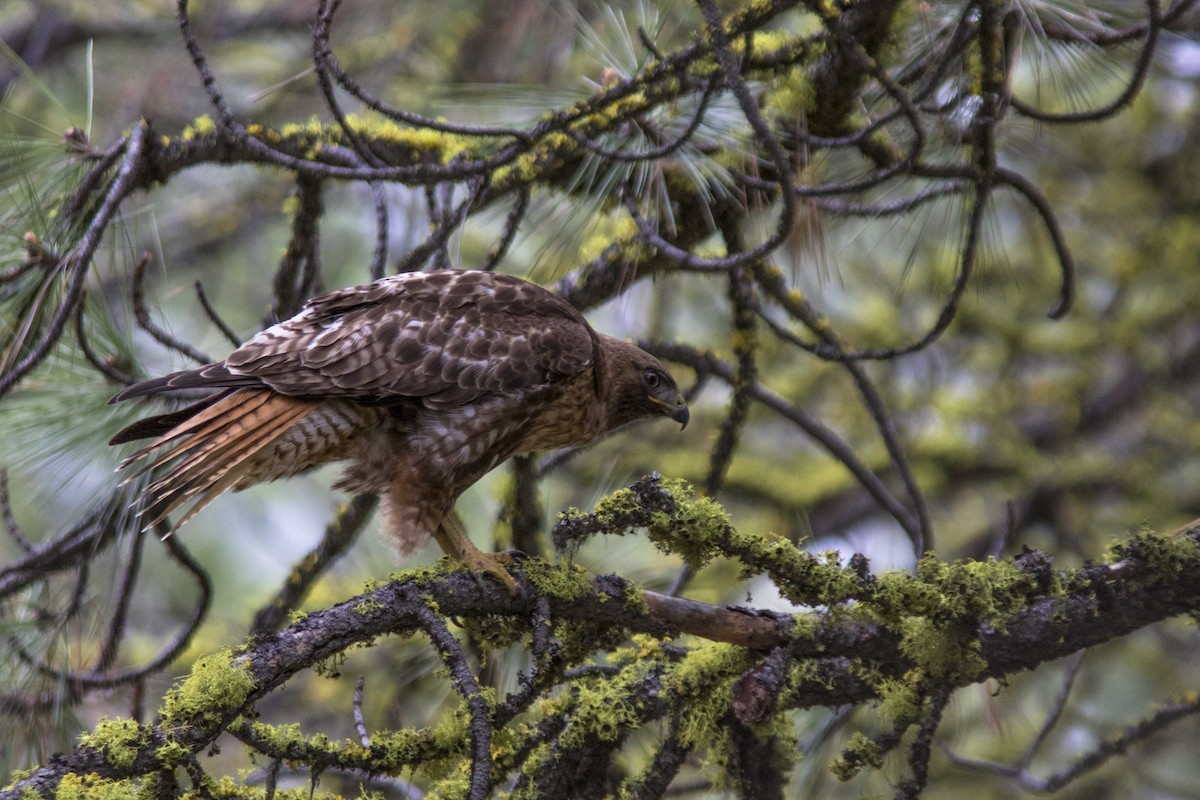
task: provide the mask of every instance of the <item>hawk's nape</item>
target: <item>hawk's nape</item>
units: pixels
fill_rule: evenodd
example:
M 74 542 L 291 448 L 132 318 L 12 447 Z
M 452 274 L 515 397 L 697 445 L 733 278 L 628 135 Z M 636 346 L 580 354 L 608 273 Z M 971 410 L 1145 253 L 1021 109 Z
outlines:
M 113 437 L 111 444 L 153 438 L 121 465 L 138 465 L 137 475 L 158 471 L 142 498 L 140 515 L 148 527 L 179 511 L 172 533 L 223 492 L 291 475 L 325 462 L 346 462 L 346 471 L 337 488 L 381 495 L 383 529 L 403 556 L 435 537 L 444 550 L 476 571 L 493 573 L 514 592 L 517 584 L 496 559 L 476 550 L 452 514 L 458 495 L 511 455 L 586 444 L 635 420 L 662 415 L 686 425 L 689 411 L 673 379 L 659 360 L 632 344 L 595 332 L 577 310 L 553 293 L 515 277 L 481 271 L 445 270 L 399 275 L 315 297 L 296 316 L 260 332 L 223 361 L 134 384 L 111 401 L 184 390 L 213 392 L 210 396 L 179 410 L 135 422 Z

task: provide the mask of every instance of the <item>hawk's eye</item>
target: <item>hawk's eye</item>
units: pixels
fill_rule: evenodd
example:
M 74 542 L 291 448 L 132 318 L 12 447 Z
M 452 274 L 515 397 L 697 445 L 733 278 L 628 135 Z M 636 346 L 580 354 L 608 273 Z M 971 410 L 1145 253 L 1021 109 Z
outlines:
M 644 372 L 643 377 L 644 382 L 649 389 L 657 389 L 660 385 L 662 381 L 662 376 L 655 370 L 649 369 Z

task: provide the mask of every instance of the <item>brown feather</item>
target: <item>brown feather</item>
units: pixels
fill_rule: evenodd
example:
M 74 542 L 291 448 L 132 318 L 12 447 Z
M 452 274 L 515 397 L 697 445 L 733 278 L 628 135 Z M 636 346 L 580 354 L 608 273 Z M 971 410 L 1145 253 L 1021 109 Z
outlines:
M 349 465 L 337 488 L 380 493 L 384 527 L 400 551 L 412 550 L 436 533 L 447 541 L 462 541 L 441 530 L 459 495 L 491 469 L 514 454 L 586 444 L 630 422 L 660 415 L 685 423 L 688 412 L 673 381 L 657 359 L 633 345 L 596 333 L 575 308 L 551 292 L 517 278 L 488 272 L 447 270 L 394 276 L 311 299 L 300 313 L 259 333 L 221 362 L 138 383 L 119 393 L 114 400 L 182 389 L 210 388 L 217 394 L 186 409 L 135 423 L 114 437 L 114 443 L 155 436 L 122 465 L 138 464 L 138 475 L 160 468 L 165 472 L 147 488 L 142 515 L 152 525 L 181 510 L 175 530 L 225 491 L 293 474 L 325 461 L 343 460 Z
M 253 468 L 252 457 L 280 437 L 294 424 L 317 407 L 317 403 L 289 398 L 269 392 L 246 391 L 236 393 L 206 409 L 139 452 L 145 457 L 158 446 L 186 437 L 142 467 L 137 474 L 171 463 L 167 473 L 147 489 L 142 513 L 146 528 L 154 525 L 194 498 L 197 503 L 172 527 L 172 532 Z
M 116 445 L 147 438 L 158 437 L 169 432 L 179 425 L 226 396 L 228 391 L 204 399 L 176 411 L 141 419 L 127 426 L 110 439 L 109 444 Z
M 178 456 L 187 450 L 206 440 L 213 432 L 232 424 L 245 415 L 251 413 L 271 398 L 272 392 L 241 392 L 232 395 L 210 406 L 200 409 L 197 414 L 168 431 L 124 460 L 118 468 L 123 469 L 133 463 L 148 456 L 163 445 L 185 436 L 190 437 L 162 453 L 131 476 L 130 481 Z

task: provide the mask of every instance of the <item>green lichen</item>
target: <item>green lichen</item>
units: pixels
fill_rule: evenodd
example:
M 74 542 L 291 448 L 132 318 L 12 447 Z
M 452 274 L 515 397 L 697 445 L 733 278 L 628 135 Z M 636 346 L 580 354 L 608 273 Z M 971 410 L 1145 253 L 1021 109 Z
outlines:
M 377 598 L 373 596 L 367 596 L 360 600 L 353 608 L 354 612 L 364 617 L 384 609 L 383 603 Z
M 457 764 L 452 772 L 433 785 L 425 796 L 426 800 L 461 800 L 469 796 L 471 772 L 469 763 L 464 761 Z
M 1130 560 L 1143 565 L 1143 572 L 1170 581 L 1181 574 L 1189 574 L 1200 565 L 1200 548 L 1191 536 L 1164 535 L 1147 529 L 1138 531 L 1126 541 L 1113 543 L 1106 550 L 1106 561 L 1115 562 Z
M 577 600 L 593 593 L 593 577 L 587 570 L 576 564 L 564 563 L 560 565 L 553 565 L 542 559 L 530 558 L 521 562 L 521 570 L 529 579 L 538 594 L 567 601 Z
M 288 754 L 288 759 L 299 765 L 333 759 L 350 768 L 376 773 L 393 773 L 415 766 L 434 775 L 443 773 L 452 759 L 461 755 L 466 749 L 468 715 L 463 707 L 449 713 L 432 729 L 381 731 L 373 732 L 370 747 L 364 747 L 360 742 L 348 739 L 335 741 L 320 733 L 305 735 L 298 724 L 271 725 L 255 721 L 251 726 L 256 737 L 262 741 L 267 752 Z
M 516 185 L 535 182 L 548 176 L 568 158 L 578 154 L 582 147 L 577 141 L 565 133 L 553 132 L 543 137 L 532 149 L 518 157 L 510 164 L 494 170 L 492 174 L 492 183 L 497 191 L 503 191 Z
M 838 553 L 831 551 L 818 557 L 800 550 L 786 540 L 739 532 L 731 525 L 727 512 L 710 497 L 696 497 L 691 485 L 679 479 L 664 479 L 662 485 L 676 501 L 674 510 L 652 514 L 648 530 L 649 538 L 663 551 L 680 555 L 695 568 L 700 568 L 713 558 L 721 555 L 737 557 L 744 563 L 747 573 L 765 571 L 774 581 L 782 594 L 795 603 L 836 604 L 861 594 L 861 588 L 854 573 L 841 567 Z
M 217 724 L 242 707 L 255 687 L 248 660 L 236 658 L 230 650 L 224 649 L 196 661 L 189 677 L 167 693 L 160 712 L 166 727 L 189 724 Z
M 521 641 L 527 630 L 527 622 L 519 617 L 502 614 L 477 615 L 461 620 L 462 627 L 469 635 L 493 649 L 506 647 Z
M 72 772 L 63 776 L 55 790 L 55 800 L 132 800 L 139 796 L 139 783 L 131 780 L 116 780 L 102 777 L 94 773 L 80 774 Z
M 176 741 L 172 740 L 159 747 L 155 751 L 155 757 L 161 765 L 171 766 L 182 764 L 191 755 L 191 751 Z
M 410 128 L 379 117 L 364 117 L 351 114 L 346 117 L 346 125 L 352 134 L 377 146 L 396 150 L 398 156 L 419 162 L 447 165 L 459 158 L 477 156 L 480 152 L 480 146 L 474 139 L 424 128 Z M 259 123 L 252 123 L 245 128 L 249 135 L 276 146 L 290 145 L 299 149 L 309 158 L 317 156 L 327 145 L 344 145 L 348 137 L 341 125 L 323 122 L 314 116 L 304 121 L 287 123 L 276 129 Z M 212 118 L 206 115 L 198 118 L 178 135 L 178 141 L 188 143 L 215 134 L 218 128 Z M 164 140 L 164 146 L 170 145 L 170 138 Z
M 662 485 L 674 498 L 677 507 L 669 512 L 658 512 L 652 515 L 648 529 L 649 538 L 662 550 L 679 555 L 693 567 L 700 568 L 713 558 L 721 554 L 720 542 L 732 529 L 728 513 L 710 497 L 695 497 L 693 487 L 685 481 L 676 479 L 663 480 Z
M 149 732 L 132 719 L 101 719 L 92 733 L 86 734 L 80 737 L 80 744 L 101 750 L 110 764 L 120 770 L 127 770 L 133 767 L 141 748 L 149 742 Z
M 954 685 L 964 685 L 978 679 L 987 665 L 980 652 L 980 644 L 976 632 L 977 626 L 969 623 L 954 625 L 939 625 L 924 617 L 908 617 L 900 624 L 902 635 L 900 650 L 934 681 Z
M 858 573 L 842 566 L 837 552 L 814 555 L 800 550 L 787 540 L 740 532 L 733 527 L 725 510 L 709 497 L 698 497 L 686 481 L 654 477 L 630 488 L 619 490 L 602 499 L 588 515 L 572 509 L 561 515 L 554 535 L 560 547 L 571 547 L 587 536 L 600 532 L 621 536 L 644 528 L 651 542 L 665 553 L 681 555 L 692 567 L 699 568 L 720 556 L 736 558 L 742 562 L 744 575 L 768 574 L 785 597 L 798 604 L 836 605 L 850 599 L 857 599 L 864 593 Z
M 255 786 L 247 786 L 228 776 L 206 782 L 202 791 L 193 789 L 180 795 L 180 800 L 256 800 L 316 800 L 343 800 L 342 796 L 332 792 L 316 790 L 315 786 L 304 784 L 292 788 L 274 787 L 270 795 L 265 787 Z M 361 797 L 365 798 L 369 796 L 365 792 Z
M 5 791 L 11 791 L 19 783 L 33 776 L 36 772 L 32 769 L 13 769 L 9 776 L 11 781 L 8 785 L 3 787 Z
M 345 664 L 347 657 L 346 652 L 338 652 L 326 658 L 316 662 L 313 666 L 314 673 L 322 677 L 333 679 L 338 679 L 341 675 L 341 668 Z
M 689 711 L 681 727 L 681 744 L 698 746 L 708 742 L 721 727 L 720 720 L 729 709 L 730 700 L 729 687 L 751 664 L 751 657 L 744 648 L 724 643 L 705 643 L 694 648 L 672 671 L 666 683 L 669 689 L 686 703 Z
M 180 135 L 180 138 L 184 141 L 191 141 L 197 138 L 212 135 L 216 133 L 217 128 L 215 123 L 209 115 L 205 114 L 195 119 L 192 124 L 186 127 Z
M 561 745 L 568 747 L 580 747 L 592 739 L 611 743 L 621 741 L 640 721 L 638 708 L 630 698 L 629 691 L 622 688 L 631 682 L 640 680 L 645 671 L 645 665 L 630 665 L 612 681 L 581 681 L 575 685 L 576 706 L 572 714 L 570 725 L 560 738 Z
M 626 217 L 606 217 L 606 224 L 602 224 L 579 248 L 576 259 L 581 263 L 589 263 L 603 257 L 610 262 L 620 260 L 631 262 L 646 261 L 654 252 L 643 240 L 635 220 Z
M 894 573 L 881 576 L 878 589 L 873 599 L 873 607 L 888 617 L 894 618 L 902 614 L 919 615 L 938 622 L 961 620 L 985 621 L 999 630 L 1015 614 L 1023 609 L 1032 596 L 1060 596 L 1064 590 L 1054 575 L 1045 583 L 1036 574 L 1021 569 L 1010 560 L 1002 560 L 942 562 L 930 552 L 919 561 L 916 578 L 903 573 Z
M 900 646 L 903 653 L 917 665 L 919 674 L 935 682 L 962 685 L 976 679 L 987 665 L 980 653 L 978 631 L 981 623 L 999 631 L 1035 597 L 1060 595 L 1063 589 L 1056 577 L 1023 570 L 1011 561 L 990 559 L 982 562 L 943 562 L 928 553 L 919 563 L 916 576 L 903 573 L 890 573 L 880 576 L 869 598 L 854 612 L 891 627 L 901 634 Z
M 764 97 L 763 103 L 765 110 L 785 120 L 801 119 L 812 112 L 816 103 L 815 88 L 805 69 L 796 66 L 774 79 Z
M 393 572 L 388 575 L 388 581 L 409 582 L 418 587 L 426 587 L 434 585 L 449 575 L 466 567 L 461 561 L 447 557 L 441 557 L 434 564 Z M 368 582 L 364 589 L 364 593 L 373 591 L 381 584 L 377 582 Z
M 601 132 L 615 129 L 623 121 L 649 108 L 650 104 L 646 94 L 635 92 L 621 97 L 590 113 L 585 114 L 572 122 L 571 127 L 585 135 L 592 135 Z
M 883 765 L 884 753 L 878 744 L 863 734 L 856 732 L 852 736 L 842 754 L 831 763 L 830 770 L 840 781 L 849 781 L 865 767 L 879 768 Z
M 682 709 L 678 731 L 680 742 L 702 754 L 704 768 L 716 784 L 733 786 L 733 771 L 738 770 L 746 737 L 756 738 L 760 755 L 771 762 L 773 769 L 785 774 L 791 770 L 795 751 L 793 722 L 787 714 L 777 713 L 750 727 L 742 726 L 732 715 L 735 683 L 756 664 L 760 657 L 734 645 L 711 643 L 695 647 L 668 675 L 663 684 L 669 694 L 668 701 L 672 708 Z
M 559 658 L 567 665 L 581 665 L 597 652 L 614 650 L 624 642 L 626 635 L 623 629 L 607 623 L 591 623 L 584 621 L 563 621 L 555 624 L 553 636 L 559 642 Z
M 358 135 L 376 142 L 407 148 L 418 154 L 423 153 L 437 155 L 439 163 L 446 165 L 458 158 L 472 155 L 474 148 L 472 140 L 462 136 L 425 128 L 409 128 L 380 117 L 361 117 L 350 113 L 346 118 L 347 127 Z M 340 127 L 331 127 L 334 133 L 341 133 Z
M 911 672 L 903 680 L 887 679 L 879 681 L 875 687 L 880 700 L 879 709 L 880 716 L 889 722 L 896 728 L 906 727 L 919 721 L 923 708 L 923 699 L 915 687 L 920 681 L 919 673 Z

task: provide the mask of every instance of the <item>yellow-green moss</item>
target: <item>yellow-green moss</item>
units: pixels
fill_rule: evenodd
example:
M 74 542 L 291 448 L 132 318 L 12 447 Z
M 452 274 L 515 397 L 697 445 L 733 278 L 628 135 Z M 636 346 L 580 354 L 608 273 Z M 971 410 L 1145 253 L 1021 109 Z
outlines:
M 815 89 L 805 69 L 796 66 L 774 79 L 764 97 L 764 109 L 786 120 L 800 119 L 814 110 L 816 101 Z
M 255 687 L 249 660 L 237 660 L 229 649 L 224 649 L 196 661 L 189 677 L 181 684 L 169 691 L 164 699 L 161 714 L 167 727 L 182 724 L 211 724 L 220 722 L 231 712 L 241 708 Z
M 72 772 L 63 776 L 55 790 L 55 800 L 131 800 L 138 797 L 138 782 L 130 780 L 115 780 L 101 777 L 93 773 L 81 775 Z
M 921 696 L 914 686 L 921 681 L 919 675 L 909 673 L 904 680 L 886 679 L 879 681 L 876 687 L 880 702 L 879 709 L 880 716 L 897 728 L 905 727 L 918 721 L 922 713 L 923 701 Z
M 662 485 L 674 498 L 677 507 L 671 513 L 659 512 L 652 515 L 648 529 L 650 539 L 663 551 L 681 555 L 692 567 L 700 568 L 721 552 L 717 544 L 732 528 L 727 512 L 710 497 L 695 497 L 693 487 L 685 481 L 677 479 L 664 479 Z
M 217 128 L 215 123 L 209 115 L 205 114 L 195 119 L 192 124 L 186 127 L 179 137 L 184 141 L 191 141 L 199 137 L 211 135 L 216 133 Z
M 856 731 L 852 736 L 842 754 L 831 763 L 830 770 L 840 781 L 847 781 L 851 779 L 864 767 L 869 766 L 876 769 L 882 766 L 884 754 L 878 744 L 863 734 Z
M 96 726 L 93 732 L 80 736 L 80 744 L 93 747 L 103 752 L 109 763 L 118 769 L 125 770 L 132 768 L 141 749 L 148 741 L 148 732 L 132 719 L 111 719 L 103 718 Z
M 593 593 L 593 577 L 587 570 L 576 564 L 564 563 L 560 565 L 553 565 L 542 559 L 530 558 L 521 562 L 521 569 L 533 585 L 538 594 L 569 601 L 575 600 Z
M 958 625 L 938 625 L 925 617 L 907 617 L 900 625 L 902 635 L 900 650 L 924 671 L 934 681 L 960 685 L 972 682 L 978 678 L 987 665 L 980 652 L 980 644 L 976 634 L 977 625 L 969 623 Z
M 383 603 L 373 596 L 366 596 L 353 607 L 354 612 L 363 616 L 367 616 L 384 608 Z
M 705 643 L 694 648 L 669 674 L 663 684 L 671 692 L 673 706 L 686 710 L 681 716 L 679 736 L 681 744 L 689 748 L 696 748 L 706 753 L 706 764 L 716 776 L 723 774 L 725 765 L 724 755 L 728 748 L 728 730 L 722 721 L 730 709 L 732 700 L 731 689 L 733 682 L 750 667 L 753 658 L 744 648 L 724 643 Z
M 560 738 L 561 744 L 568 747 L 580 746 L 593 739 L 608 742 L 618 742 L 633 728 L 639 724 L 638 708 L 628 699 L 627 691 L 623 691 L 630 676 L 621 675 L 612 681 L 579 681 L 575 687 L 576 706 L 571 716 L 571 724 Z M 644 664 L 625 668 L 639 674 L 644 673 Z
M 668 673 L 663 682 L 671 706 L 681 710 L 679 736 L 681 744 L 703 753 L 703 767 L 717 784 L 722 785 L 727 781 L 729 760 L 735 748 L 730 729 L 730 716 L 735 682 L 751 668 L 760 657 L 735 645 L 720 643 L 706 643 L 696 647 Z M 776 767 L 785 771 L 789 769 L 794 751 L 794 731 L 790 717 L 785 714 L 776 714 L 743 732 L 771 746 Z

